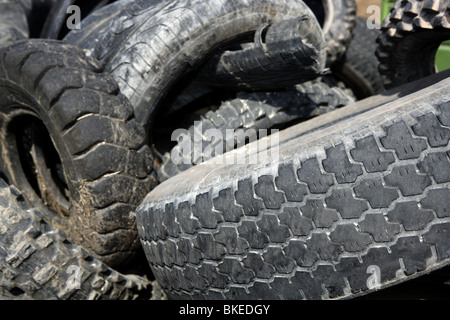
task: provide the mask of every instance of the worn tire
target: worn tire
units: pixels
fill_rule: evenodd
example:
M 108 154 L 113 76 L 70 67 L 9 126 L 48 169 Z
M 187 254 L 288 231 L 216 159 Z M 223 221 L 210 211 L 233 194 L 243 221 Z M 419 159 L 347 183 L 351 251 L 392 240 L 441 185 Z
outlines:
M 231 2 L 196 0 L 181 0 L 157 3 L 140 0 L 132 2 L 126 1 L 111 4 L 93 14 L 91 19 L 87 18 L 82 28 L 93 28 L 97 31 L 91 33 L 94 37 L 81 33 L 71 32 L 64 40 L 89 50 L 91 55 L 100 60 L 117 81 L 122 91 L 129 99 L 135 110 L 136 118 L 150 129 L 157 110 L 173 86 L 179 83 L 189 72 L 197 69 L 204 62 L 218 52 L 222 46 L 249 41 L 245 38 L 253 39 L 252 34 L 263 24 L 270 21 L 279 21 L 305 14 L 307 11 L 314 20 L 314 14 L 302 1 L 292 0 L 279 0 L 264 2 L 254 0 Z M 108 21 L 97 20 L 103 11 L 109 13 Z M 109 30 L 101 35 L 100 30 Z M 89 46 L 83 47 L 83 43 Z M 92 50 L 92 44 L 96 44 Z
M 81 247 L 69 242 L 62 231 L 53 227 L 45 222 L 45 218 L 39 211 L 32 209 L 26 204 L 22 195 L 15 187 L 7 185 L 4 180 L 0 179 L 0 298 L 18 300 L 52 300 L 56 299 L 67 300 L 87 300 L 96 299 L 107 300 L 148 298 L 151 291 L 150 281 L 139 276 L 121 274 L 92 257 L 90 253 Z
M 383 79 L 378 69 L 379 62 L 375 54 L 377 47 L 377 38 L 379 34 L 379 30 L 375 29 L 368 29 L 366 23 L 367 19 L 362 17 L 357 17 L 357 23 L 355 29 L 355 35 L 343 57 L 332 67 L 333 75 L 344 82 L 348 87 L 352 89 L 358 99 L 363 99 L 380 93 L 384 91 Z
M 121 95 L 115 82 L 108 74 L 100 72 L 100 68 L 94 60 L 86 57 L 77 48 L 54 41 L 33 40 L 14 43 L 11 47 L 0 47 L 0 146 L 2 157 L 0 167 L 10 182 L 22 190 L 30 204 L 45 213 L 48 222 L 64 230 L 71 241 L 84 247 L 107 264 L 117 266 L 132 256 L 139 244 L 134 216 L 130 214 L 155 184 L 150 150 L 146 143 L 145 132 L 134 117 L 132 108 L 125 97 Z
M 436 52 L 441 42 L 450 39 L 450 0 L 433 1 L 427 0 L 403 0 L 397 1 L 384 21 L 381 28 L 381 33 L 378 40 L 379 44 L 377 51 L 377 56 L 380 62 L 379 71 L 385 78 L 384 84 L 386 88 L 391 88 L 426 76 L 435 73 L 435 58 Z
M 18 40 L 27 39 L 29 35 L 28 25 L 25 12 L 19 1 L 15 0 L 0 0 L 0 45 L 10 42 Z
M 155 166 L 159 182 L 161 182 L 193 166 L 206 160 L 215 154 L 207 155 L 199 154 L 200 158 L 195 158 L 194 144 L 200 142 L 195 142 L 195 134 L 201 135 L 201 146 L 211 146 L 215 150 L 224 153 L 228 147 L 235 148 L 237 143 L 241 143 L 233 140 L 233 145 L 227 146 L 230 141 L 217 141 L 213 143 L 210 138 L 204 135 L 207 130 L 218 129 L 225 138 L 227 130 L 262 130 L 277 129 L 300 122 L 336 109 L 354 102 L 353 98 L 349 96 L 329 78 L 325 78 L 315 81 L 307 82 L 290 89 L 278 92 L 255 92 L 251 93 L 243 92 L 239 93 L 236 99 L 225 101 L 217 110 L 208 112 L 194 125 L 187 129 L 189 140 L 180 142 L 169 152 L 163 155 L 161 164 Z M 191 146 L 189 155 L 183 155 L 184 159 L 183 163 L 175 163 L 172 159 L 171 154 L 182 154 L 186 142 Z M 217 143 L 222 143 L 221 147 L 216 147 Z
M 300 124 L 279 134 L 295 137 L 281 142 L 278 149 L 271 149 L 272 156 L 260 156 L 255 164 L 216 164 L 222 159 L 214 158 L 174 177 L 161 184 L 148 195 L 136 212 L 141 241 L 154 274 L 170 297 L 186 299 L 328 299 L 355 297 L 413 278 L 450 263 L 450 215 L 448 208 L 450 193 L 450 105 L 449 78 L 447 72 L 447 78 L 424 89 L 379 106 L 374 106 L 359 114 L 350 115 L 346 109 L 355 109 L 352 105 Z M 360 103 L 368 104 L 383 97 L 376 97 Z

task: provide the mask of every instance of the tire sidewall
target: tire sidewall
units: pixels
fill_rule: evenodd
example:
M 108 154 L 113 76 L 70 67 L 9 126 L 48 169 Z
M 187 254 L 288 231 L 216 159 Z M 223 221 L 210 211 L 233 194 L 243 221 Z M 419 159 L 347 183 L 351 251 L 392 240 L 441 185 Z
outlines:
M 26 115 L 35 117 L 43 123 L 49 134 L 51 140 L 60 158 L 70 195 L 69 204 L 80 198 L 77 192 L 76 182 L 79 181 L 79 176 L 71 159 L 70 154 L 62 137 L 50 117 L 46 109 L 41 102 L 36 99 L 34 94 L 16 83 L 4 79 L 0 79 L 0 90 L 5 89 L 9 95 L 3 95 L 2 104 L 0 107 L 0 123 L 2 142 L 0 145 L 3 160 L 1 168 L 14 185 L 20 186 L 30 200 L 31 204 L 44 213 L 47 218 L 58 226 L 64 229 L 67 227 L 67 221 L 49 209 L 42 201 L 31 186 L 20 163 L 18 152 L 14 142 L 7 132 L 12 121 L 19 116 Z

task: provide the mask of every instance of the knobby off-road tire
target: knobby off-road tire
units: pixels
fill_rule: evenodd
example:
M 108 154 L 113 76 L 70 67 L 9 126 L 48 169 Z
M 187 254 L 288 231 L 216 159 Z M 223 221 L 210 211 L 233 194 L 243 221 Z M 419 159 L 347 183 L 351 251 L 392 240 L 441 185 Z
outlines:
M 151 128 L 155 111 L 173 86 L 181 80 L 183 76 L 199 67 L 202 63 L 228 45 L 251 41 L 256 30 L 264 23 L 283 20 L 308 14 L 312 19 L 316 19 L 313 13 L 302 1 L 292 0 L 259 1 L 255 0 L 245 1 L 229 1 L 181 0 L 166 2 L 151 2 L 139 0 L 132 3 L 126 2 L 113 4 L 104 8 L 112 14 L 113 23 L 105 25 L 101 21 L 95 20 L 98 15 L 94 15 L 86 20 L 85 26 L 92 26 L 97 30 L 108 28 L 107 32 L 101 34 L 97 32 L 95 39 L 88 42 L 98 43 L 90 54 L 101 61 L 117 81 L 124 95 L 128 97 L 135 110 L 136 118 L 142 123 Z M 82 34 L 82 40 L 75 40 L 76 32 L 66 37 L 66 41 L 77 44 L 86 39 Z M 114 11 L 122 5 L 127 8 L 119 13 Z
M 190 169 L 162 183 L 149 194 L 137 211 L 137 222 L 142 242 L 154 274 L 171 298 L 244 299 L 324 299 L 354 297 L 410 279 L 450 263 L 450 215 L 448 209 L 450 190 L 449 140 L 450 136 L 450 77 L 434 85 L 336 123 L 305 132 L 279 146 L 279 161 L 262 155 L 256 164 L 242 164 L 218 165 L 216 158 Z M 292 131 L 313 126 L 323 117 L 316 118 L 285 130 Z M 328 119 L 339 118 L 346 108 L 322 116 Z
M 139 241 L 134 217 L 131 213 L 155 184 L 150 150 L 146 143 L 144 130 L 134 118 L 133 110 L 127 99 L 121 94 L 114 80 L 107 73 L 101 73 L 95 60 L 85 57 L 78 48 L 55 41 L 34 40 L 14 43 L 11 47 L 0 47 L 0 145 L 2 157 L 0 167 L 10 182 L 20 188 L 31 205 L 40 209 L 46 216 L 48 222 L 64 230 L 71 241 L 83 246 L 98 258 L 112 266 L 117 266 L 129 258 L 139 245 Z
M 188 129 L 189 135 L 184 137 L 170 152 L 164 154 L 161 165 L 155 166 L 159 182 L 163 181 L 179 173 L 216 155 L 215 152 L 209 155 L 199 154 L 201 158 L 195 158 L 194 153 L 196 141 L 195 135 L 202 137 L 200 143 L 204 151 L 208 146 L 222 154 L 229 148 L 234 149 L 238 143 L 243 143 L 243 141 L 211 141 L 211 137 L 205 136 L 206 130 L 215 129 L 220 131 L 225 139 L 227 130 L 248 130 L 277 129 L 296 122 L 300 122 L 336 109 L 354 102 L 354 100 L 335 84 L 331 78 L 325 78 L 304 83 L 288 90 L 277 92 L 255 92 L 251 93 L 243 92 L 239 93 L 237 98 L 224 102 L 217 110 L 208 112 L 195 124 Z M 170 156 L 175 153 L 184 158 L 183 163 L 175 163 Z M 186 143 L 188 144 L 191 152 L 186 155 Z M 227 146 L 228 142 L 233 144 Z
M 379 70 L 385 77 L 385 87 L 390 88 L 418 79 L 436 72 L 435 63 L 435 58 L 436 52 L 441 42 L 450 39 L 450 0 L 430 1 L 432 0 L 404 0 L 397 1 L 382 24 L 381 33 L 378 40 L 379 44 L 377 51 L 377 55 L 380 62 Z
M 45 222 L 45 218 L 39 211 L 32 209 L 26 204 L 22 195 L 16 188 L 7 184 L 4 180 L 0 179 L 0 299 L 76 300 L 97 299 L 107 300 L 148 298 L 151 291 L 151 283 L 147 279 L 134 275 L 123 275 L 112 269 L 93 257 L 85 249 L 69 242 L 62 231 L 53 227 Z
M 28 25 L 24 9 L 21 5 L 18 0 L 0 0 L 0 45 L 10 42 L 18 40 L 27 39 L 29 35 Z
M 354 37 L 344 55 L 332 68 L 333 75 L 344 82 L 348 87 L 352 89 L 358 99 L 362 99 L 384 92 L 383 79 L 378 69 L 379 62 L 375 54 L 377 47 L 377 38 L 379 34 L 379 29 L 369 29 L 366 23 L 368 19 L 361 17 L 357 17 Z

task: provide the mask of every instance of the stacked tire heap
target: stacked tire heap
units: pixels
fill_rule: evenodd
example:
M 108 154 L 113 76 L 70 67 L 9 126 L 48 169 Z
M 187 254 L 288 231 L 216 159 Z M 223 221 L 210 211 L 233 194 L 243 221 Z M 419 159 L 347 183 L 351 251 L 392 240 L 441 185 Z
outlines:
M 9 22 L 0 25 L 0 89 L 0 143 L 2 158 L 0 165 L 0 296 L 9 299 L 91 299 L 158 298 L 159 284 L 170 298 L 320 299 L 352 297 L 383 288 L 445 266 L 449 261 L 449 103 L 447 74 L 439 74 L 422 83 L 401 87 L 400 101 L 396 90 L 355 103 L 384 90 L 375 52 L 377 31 L 365 29 L 365 20 L 355 16 L 356 6 L 352 0 L 202 1 L 198 0 L 150 1 L 95 1 L 81 10 L 86 15 L 79 29 L 65 31 L 66 9 L 78 1 L 34 1 L 2 1 Z M 399 1 L 384 24 L 377 53 L 387 85 L 393 87 L 434 73 L 432 55 L 440 41 L 448 38 L 448 0 L 438 3 Z M 183 150 L 182 141 L 172 142 L 171 133 L 179 127 L 201 135 L 200 144 L 210 144 L 204 129 L 280 129 L 279 162 L 267 157 L 257 164 L 219 165 L 211 162 L 229 148 L 244 142 L 232 140 L 214 146 L 213 160 L 204 154 L 182 153 L 182 165 L 171 158 Z M 421 42 L 423 32 L 431 33 L 425 45 L 428 66 L 391 81 L 401 63 L 388 66 L 388 55 L 408 64 L 399 47 Z M 152 274 L 130 274 L 143 266 L 137 257 L 143 248 Z M 259 150 L 250 144 L 246 158 Z M 46 19 L 35 19 L 38 8 Z

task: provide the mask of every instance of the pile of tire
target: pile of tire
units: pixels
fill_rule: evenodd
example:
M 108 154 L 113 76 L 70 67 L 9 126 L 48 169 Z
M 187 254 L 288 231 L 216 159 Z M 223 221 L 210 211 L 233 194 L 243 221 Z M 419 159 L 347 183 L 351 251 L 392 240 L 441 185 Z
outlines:
M 355 298 L 446 267 L 450 262 L 450 150 L 450 117 L 449 72 L 435 74 L 433 54 L 441 42 L 449 38 L 450 1 L 399 0 L 380 29 L 369 29 L 365 18 L 357 17 L 354 0 L 253 0 L 239 1 L 171 0 L 167 1 L 129 0 L 108 1 L 0 0 L 0 299 L 330 299 Z M 227 140 L 212 140 L 209 129 L 224 137 L 228 131 L 259 132 L 254 142 L 235 136 Z M 241 163 L 225 161 L 236 156 L 245 160 Z M 276 135 L 277 145 L 267 144 Z M 69 24 L 70 19 L 80 20 L 80 24 Z

